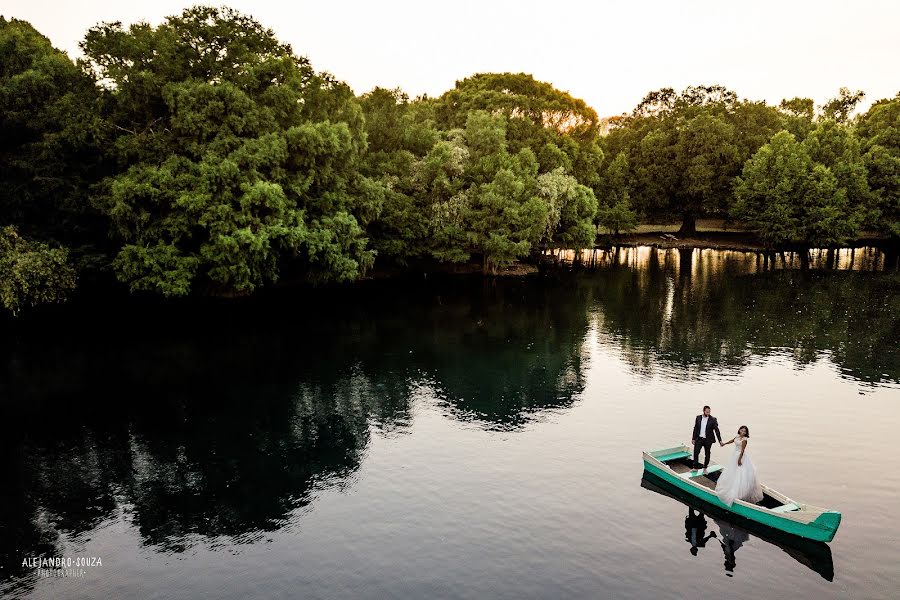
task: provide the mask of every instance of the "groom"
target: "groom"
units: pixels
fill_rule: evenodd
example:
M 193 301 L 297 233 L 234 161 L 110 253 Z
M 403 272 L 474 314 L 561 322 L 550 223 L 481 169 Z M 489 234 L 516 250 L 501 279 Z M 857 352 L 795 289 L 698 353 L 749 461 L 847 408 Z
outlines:
M 708 467 L 710 460 L 710 448 L 716 437 L 721 444 L 722 439 L 718 426 L 717 418 L 710 416 L 710 406 L 703 406 L 703 414 L 696 417 L 692 437 L 692 441 L 694 449 L 693 458 L 693 468 L 700 469 L 699 460 L 700 449 L 703 448 L 705 452 L 705 460 L 703 465 L 704 471 Z

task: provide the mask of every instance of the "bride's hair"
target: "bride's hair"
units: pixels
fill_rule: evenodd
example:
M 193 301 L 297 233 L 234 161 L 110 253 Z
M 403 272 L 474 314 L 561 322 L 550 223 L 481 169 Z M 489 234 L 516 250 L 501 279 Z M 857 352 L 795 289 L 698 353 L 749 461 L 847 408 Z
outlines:
M 749 438 L 749 428 L 745 425 L 743 425 L 739 427 L 738 432 L 739 436 L 740 434 L 741 429 L 742 429 L 746 430 L 746 434 L 747 435 L 743 436 Z

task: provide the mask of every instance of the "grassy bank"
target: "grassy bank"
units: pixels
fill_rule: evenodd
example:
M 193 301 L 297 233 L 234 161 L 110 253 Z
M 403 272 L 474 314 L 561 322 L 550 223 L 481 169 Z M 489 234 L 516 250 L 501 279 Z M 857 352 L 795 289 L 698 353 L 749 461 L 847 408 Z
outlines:
M 697 221 L 696 233 L 686 236 L 678 235 L 680 223 L 643 223 L 632 232 L 618 236 L 603 235 L 597 240 L 601 246 L 611 245 L 626 246 L 651 246 L 661 248 L 704 248 L 724 250 L 757 251 L 765 250 L 766 246 L 754 233 L 733 222 L 729 223 L 722 219 L 703 219 Z M 888 238 L 875 232 L 862 231 L 858 239 L 848 242 L 846 247 L 873 246 L 885 247 L 889 242 Z

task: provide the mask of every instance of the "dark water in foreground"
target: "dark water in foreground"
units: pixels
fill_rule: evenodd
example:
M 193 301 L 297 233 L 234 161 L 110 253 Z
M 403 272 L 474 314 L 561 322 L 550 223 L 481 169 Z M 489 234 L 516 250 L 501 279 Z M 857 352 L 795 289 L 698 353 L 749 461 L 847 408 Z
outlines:
M 709 594 L 759 598 L 887 598 L 900 596 L 900 471 L 894 463 L 900 412 L 900 274 L 851 270 L 858 263 L 802 273 L 785 266 L 760 265 L 757 255 L 709 251 L 685 253 L 639 249 L 600 259 L 596 270 L 486 283 L 466 278 L 415 284 L 377 283 L 278 301 L 188 309 L 69 307 L 41 325 L 19 328 L 0 337 L 0 440 L 3 464 L 0 513 L 0 595 L 4 598 L 596 598 L 683 598 Z M 709 516 L 705 526 L 718 534 L 693 556 L 684 535 L 688 507 L 642 482 L 641 450 L 686 441 L 701 405 L 710 404 L 726 432 L 750 425 L 752 455 L 764 482 L 802 501 L 840 509 L 845 519 L 830 549 L 783 547 Z M 101 558 L 78 577 L 41 577 L 21 561 L 31 556 Z M 738 537 L 743 543 L 728 557 L 718 540 Z

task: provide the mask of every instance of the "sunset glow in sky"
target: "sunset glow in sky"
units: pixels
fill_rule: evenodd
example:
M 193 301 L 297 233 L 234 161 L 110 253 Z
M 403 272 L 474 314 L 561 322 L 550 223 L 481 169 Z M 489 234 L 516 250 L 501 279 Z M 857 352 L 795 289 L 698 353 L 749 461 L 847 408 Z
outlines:
M 648 91 L 668 86 L 680 89 L 693 84 L 723 84 L 745 97 L 777 103 L 784 97 L 812 97 L 819 105 L 843 86 L 866 91 L 864 106 L 900 91 L 900 37 L 895 29 L 900 21 L 900 2 L 862 0 L 857 2 L 761 0 L 742 3 L 716 1 L 574 2 L 455 1 L 442 2 L 391 0 L 349 2 L 345 0 L 309 1 L 232 0 L 226 4 L 254 17 L 311 60 L 316 69 L 329 71 L 362 93 L 377 85 L 402 88 L 411 95 L 440 95 L 458 80 L 478 72 L 526 72 L 586 100 L 603 116 L 630 111 Z M 126 24 L 144 20 L 154 24 L 192 4 L 183 0 L 86 0 L 79 2 L 40 0 L 6 0 L 0 9 L 2 15 L 26 20 L 73 57 L 79 55 L 78 44 L 88 27 L 102 21 L 121 21 Z

